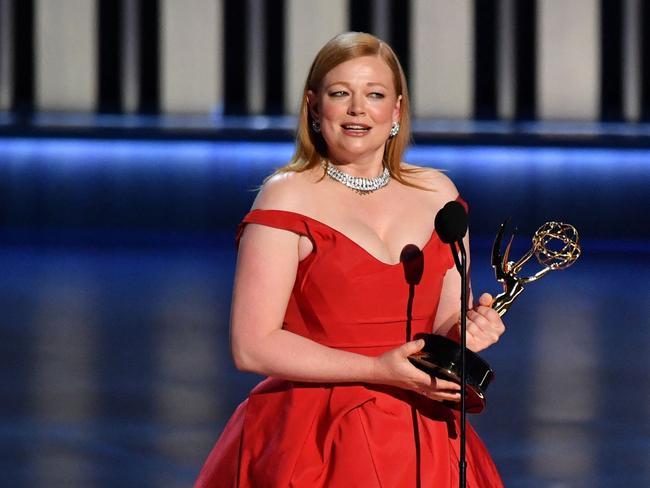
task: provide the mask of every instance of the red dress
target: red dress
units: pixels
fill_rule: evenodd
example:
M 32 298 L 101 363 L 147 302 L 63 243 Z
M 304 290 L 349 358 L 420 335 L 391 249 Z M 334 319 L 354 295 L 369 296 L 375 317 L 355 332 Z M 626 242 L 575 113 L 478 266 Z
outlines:
M 272 487 L 317 488 L 382 487 L 387 488 L 458 487 L 459 417 L 457 412 L 411 391 L 368 384 L 330 384 L 300 383 L 268 377 L 254 388 L 247 399 L 237 408 L 209 456 L 195 484 L 195 488 Z M 283 325 L 285 329 L 331 347 L 368 355 L 378 355 L 406 342 L 409 309 L 411 335 L 431 331 L 438 304 L 443 277 L 453 263 L 449 247 L 441 242 L 434 232 L 419 256 L 424 271 L 418 284 L 408 285 L 402 263 L 392 265 L 381 262 L 340 232 L 321 222 L 298 213 L 276 210 L 253 210 L 242 220 L 239 235 L 247 223 L 261 224 L 294 232 L 309 237 L 314 246 L 313 252 L 300 262 Z M 472 428 L 467 426 L 467 486 L 475 488 L 502 487 L 502 483 L 488 452 Z

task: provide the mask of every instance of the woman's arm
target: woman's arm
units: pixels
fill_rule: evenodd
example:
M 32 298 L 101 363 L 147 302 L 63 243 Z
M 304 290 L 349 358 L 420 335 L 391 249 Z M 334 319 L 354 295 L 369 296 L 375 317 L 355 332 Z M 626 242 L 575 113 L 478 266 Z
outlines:
M 299 236 L 292 232 L 249 223 L 241 237 L 234 286 L 231 316 L 231 345 L 236 366 L 241 369 L 266 375 L 301 381 L 370 381 L 373 377 L 374 362 L 370 358 L 340 351 L 320 345 L 308 339 L 282 329 L 282 322 L 297 273 Z

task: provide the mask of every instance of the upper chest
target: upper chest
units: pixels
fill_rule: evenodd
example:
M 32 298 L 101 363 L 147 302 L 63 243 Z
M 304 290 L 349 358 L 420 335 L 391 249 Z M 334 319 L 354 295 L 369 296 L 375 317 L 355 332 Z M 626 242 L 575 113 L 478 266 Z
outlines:
M 350 193 L 338 191 L 335 198 L 331 195 L 326 204 L 318 205 L 314 217 L 357 245 L 378 260 L 390 264 L 398 263 L 405 246 L 414 245 L 421 249 L 429 242 L 433 233 L 436 208 L 439 204 L 431 193 L 422 190 L 397 188 L 380 195 L 381 190 L 375 194 L 358 195 L 342 187 Z

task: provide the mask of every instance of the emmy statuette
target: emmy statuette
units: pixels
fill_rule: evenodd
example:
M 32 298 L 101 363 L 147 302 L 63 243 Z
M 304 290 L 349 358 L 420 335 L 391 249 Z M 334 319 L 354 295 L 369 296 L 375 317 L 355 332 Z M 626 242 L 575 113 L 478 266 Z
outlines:
M 572 225 L 558 222 L 546 222 L 533 235 L 531 249 L 515 262 L 509 260 L 510 251 L 514 235 L 510 239 L 502 255 L 501 249 L 503 237 L 508 220 L 500 226 L 493 245 L 491 262 L 497 281 L 503 284 L 503 291 L 493 299 L 492 308 L 502 316 L 507 312 L 514 301 L 522 292 L 525 285 L 539 279 L 550 271 L 569 268 L 581 255 L 578 232 Z M 460 364 L 461 348 L 458 343 L 445 337 L 433 334 L 424 334 L 425 346 L 421 351 L 409 357 L 412 364 L 431 375 L 459 383 L 461 382 Z M 487 362 L 477 354 L 466 349 L 466 408 L 468 413 L 480 413 L 485 407 L 487 389 L 495 374 Z M 519 276 L 524 266 L 534 256 L 542 268 L 534 274 L 525 277 Z M 452 407 L 457 408 L 457 404 L 449 403 Z

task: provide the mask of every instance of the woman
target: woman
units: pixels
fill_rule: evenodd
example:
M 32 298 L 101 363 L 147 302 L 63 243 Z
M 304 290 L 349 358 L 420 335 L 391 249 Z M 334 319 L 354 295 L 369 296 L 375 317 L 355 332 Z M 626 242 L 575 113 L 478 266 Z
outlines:
M 370 34 L 348 33 L 335 37 L 322 48 L 311 67 L 304 91 L 294 160 L 267 180 L 239 229 L 239 250 L 231 313 L 231 346 L 237 368 L 268 376 L 237 409 L 208 458 L 195 487 L 376 487 L 458 486 L 458 414 L 441 402 L 459 402 L 459 385 L 431 377 L 413 366 L 407 357 L 423 348 L 423 341 L 409 339 L 420 331 L 457 336 L 459 280 L 449 248 L 438 240 L 433 227 L 435 213 L 447 202 L 460 197 L 452 182 L 438 171 L 406 165 L 400 161 L 409 137 L 409 102 L 403 71 L 390 47 Z M 468 347 L 477 352 L 496 342 L 505 329 L 498 315 L 490 307 L 491 297 L 485 294 L 468 314 Z M 484 488 L 503 485 L 486 450 L 472 429 L 468 429 L 468 486 Z M 400 257 L 415 245 L 421 252 L 422 276 L 410 284 Z

